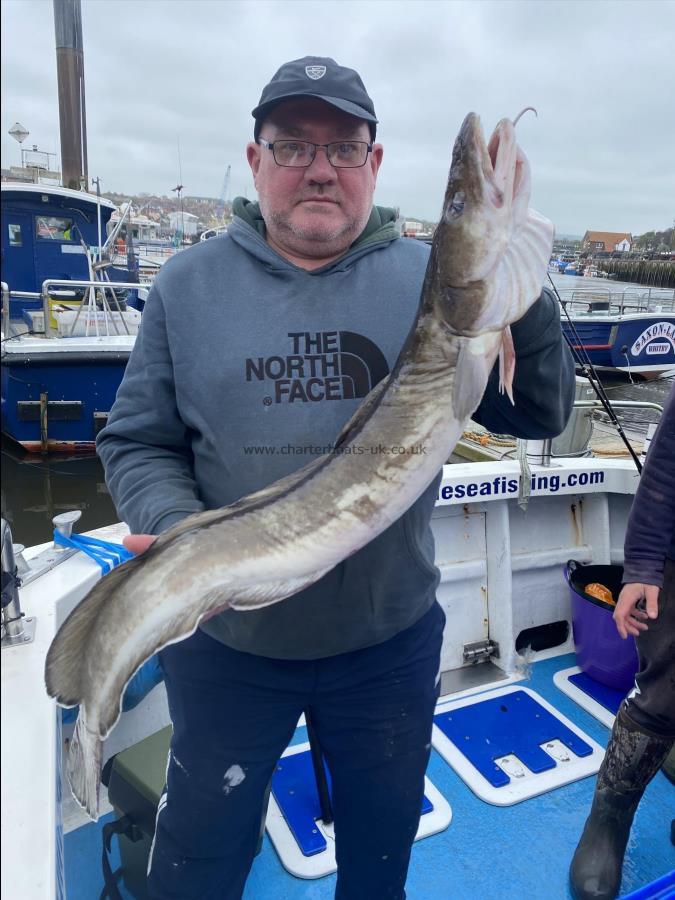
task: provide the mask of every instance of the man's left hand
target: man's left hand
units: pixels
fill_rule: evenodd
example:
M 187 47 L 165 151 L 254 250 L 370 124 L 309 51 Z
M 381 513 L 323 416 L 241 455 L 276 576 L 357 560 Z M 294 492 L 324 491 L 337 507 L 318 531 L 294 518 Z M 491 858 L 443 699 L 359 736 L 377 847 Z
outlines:
M 639 635 L 641 631 L 645 631 L 649 628 L 645 620 L 650 619 L 656 619 L 658 615 L 658 596 L 660 588 L 656 585 L 637 583 L 626 583 L 621 592 L 613 616 L 618 632 L 624 640 L 630 635 L 635 637 Z M 640 609 L 637 605 L 643 598 L 646 602 L 646 610 Z

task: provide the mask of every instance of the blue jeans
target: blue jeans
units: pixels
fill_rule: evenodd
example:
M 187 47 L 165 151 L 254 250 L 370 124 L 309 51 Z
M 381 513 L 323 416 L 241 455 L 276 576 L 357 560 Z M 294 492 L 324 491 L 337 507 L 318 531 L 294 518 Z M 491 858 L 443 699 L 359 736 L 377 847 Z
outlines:
M 155 900 L 239 900 L 256 851 L 265 792 L 277 762 L 292 737 L 300 714 L 309 705 L 331 775 L 338 869 L 336 896 L 340 900 L 402 899 L 412 845 L 418 825 L 430 745 L 445 614 L 437 603 L 412 627 L 379 645 L 315 661 L 277 660 L 234 651 L 200 631 L 185 641 L 162 650 L 161 656 L 174 731 L 168 765 L 166 795 L 160 802 L 148 881 L 149 895 Z

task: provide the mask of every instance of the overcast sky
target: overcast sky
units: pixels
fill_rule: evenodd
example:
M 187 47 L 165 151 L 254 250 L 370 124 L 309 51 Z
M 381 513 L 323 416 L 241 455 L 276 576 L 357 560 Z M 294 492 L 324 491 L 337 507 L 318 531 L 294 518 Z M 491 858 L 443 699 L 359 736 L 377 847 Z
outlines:
M 100 176 L 103 190 L 168 195 L 179 180 L 179 144 L 184 194 L 219 197 L 227 164 L 232 166 L 230 195 L 256 196 L 243 152 L 254 123 L 250 115 L 263 87 L 282 62 L 308 55 L 328 56 L 360 71 L 380 119 L 378 138 L 386 147 L 375 200 L 382 205 L 399 206 L 404 216 L 438 219 L 453 141 L 466 112 L 477 111 L 487 132 L 504 116 L 513 117 L 523 106 L 536 106 L 539 118 L 528 113 L 518 124 L 518 136 L 534 170 L 532 205 L 554 221 L 559 234 L 581 234 L 587 229 L 640 232 L 672 226 L 675 215 L 675 86 L 673 54 L 675 3 L 670 0 L 467 2 L 412 0 L 161 0 L 82 0 L 89 176 Z M 59 154 L 59 136 L 53 8 L 51 0 L 2 0 L 2 164 L 20 164 L 20 146 L 6 133 L 17 120 L 31 132 L 24 145 Z

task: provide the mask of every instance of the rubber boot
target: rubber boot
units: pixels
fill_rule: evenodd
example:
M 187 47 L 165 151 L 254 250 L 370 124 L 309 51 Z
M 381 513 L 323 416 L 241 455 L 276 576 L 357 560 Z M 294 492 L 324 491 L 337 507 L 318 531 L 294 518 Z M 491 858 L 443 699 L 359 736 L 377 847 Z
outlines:
M 616 719 L 603 763 L 599 771 L 596 788 L 590 813 L 570 867 L 570 887 L 574 900 L 614 900 L 619 892 L 624 854 L 635 812 L 646 787 L 658 770 L 673 745 L 673 739 L 642 731 L 627 716 L 622 707 Z

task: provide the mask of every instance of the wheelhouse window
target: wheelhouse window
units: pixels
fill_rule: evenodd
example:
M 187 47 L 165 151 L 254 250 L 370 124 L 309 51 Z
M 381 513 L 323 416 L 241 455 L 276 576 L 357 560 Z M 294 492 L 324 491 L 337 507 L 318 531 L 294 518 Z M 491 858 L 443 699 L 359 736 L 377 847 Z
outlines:
M 43 216 L 37 216 L 35 220 L 36 222 L 36 235 L 38 239 L 47 240 L 74 241 L 73 228 L 73 220 L 67 218 Z
M 8 223 L 9 245 L 16 247 L 22 246 L 22 239 L 21 224 L 16 224 Z

